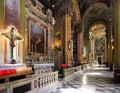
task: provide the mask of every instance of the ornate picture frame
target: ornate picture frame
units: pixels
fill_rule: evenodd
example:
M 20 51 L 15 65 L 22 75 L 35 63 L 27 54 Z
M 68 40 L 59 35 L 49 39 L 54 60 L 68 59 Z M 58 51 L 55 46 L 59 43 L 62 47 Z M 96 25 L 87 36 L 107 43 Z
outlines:
M 29 38 L 28 42 L 29 46 L 28 45 L 29 50 L 29 54 L 36 55 L 42 55 L 46 54 L 46 30 L 47 32 L 46 28 L 42 25 L 38 25 L 35 21 L 29 20 L 28 23 L 28 30 L 29 28 L 28 34 L 28 38 Z

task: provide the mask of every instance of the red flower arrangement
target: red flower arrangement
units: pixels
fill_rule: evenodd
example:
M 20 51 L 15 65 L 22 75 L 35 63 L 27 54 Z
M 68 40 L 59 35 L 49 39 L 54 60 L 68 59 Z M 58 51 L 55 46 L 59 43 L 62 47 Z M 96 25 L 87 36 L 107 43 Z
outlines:
M 64 63 L 60 65 L 62 66 L 60 67 L 66 68 L 68 66 Z
M 16 71 L 16 69 L 7 69 L 3 70 L 0 70 L 0 75 L 5 75 L 14 74 L 18 73 Z

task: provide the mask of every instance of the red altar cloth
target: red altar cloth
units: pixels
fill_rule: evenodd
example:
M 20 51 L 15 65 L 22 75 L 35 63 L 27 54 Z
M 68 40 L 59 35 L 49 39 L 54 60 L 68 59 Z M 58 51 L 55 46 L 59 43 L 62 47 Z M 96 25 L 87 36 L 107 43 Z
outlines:
M 6 69 L 4 70 L 0 70 L 0 75 L 5 75 L 12 74 L 16 74 L 16 69 Z

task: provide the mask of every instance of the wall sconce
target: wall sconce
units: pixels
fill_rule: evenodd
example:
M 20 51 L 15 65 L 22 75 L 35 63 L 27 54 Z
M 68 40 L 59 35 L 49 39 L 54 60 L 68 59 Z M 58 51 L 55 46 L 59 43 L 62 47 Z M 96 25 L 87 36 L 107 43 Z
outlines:
M 55 42 L 55 49 L 58 49 L 58 42 Z
M 112 44 L 112 50 L 114 50 L 114 46 Z

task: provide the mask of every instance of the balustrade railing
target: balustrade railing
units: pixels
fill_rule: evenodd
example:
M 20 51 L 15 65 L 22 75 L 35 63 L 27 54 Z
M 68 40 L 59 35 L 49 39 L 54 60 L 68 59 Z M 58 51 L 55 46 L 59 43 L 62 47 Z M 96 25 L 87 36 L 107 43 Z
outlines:
M 56 81 L 58 81 L 58 72 L 51 72 L 53 73 L 43 74 L 38 77 L 38 87 L 40 88 L 52 83 Z
M 72 76 L 76 76 L 76 74 L 80 74 L 78 73 L 82 70 L 90 69 L 89 68 L 91 65 L 91 63 L 85 63 L 87 64 L 82 64 L 82 65 L 70 68 L 64 68 L 63 71 L 64 77 L 65 79 Z
M 31 93 L 31 91 L 39 89 L 41 89 L 41 88 L 53 83 L 58 81 L 58 72 L 56 71 L 57 72 L 45 73 L 40 75 L 36 75 L 23 79 L 10 82 L 2 84 L 0 84 L 0 93 L 2 92 L 3 93 L 16 93 L 15 89 L 16 90 L 20 88 L 22 90 L 23 89 L 22 93 Z M 25 87 L 29 89 L 27 90 L 28 89 L 24 90 L 25 88 Z

